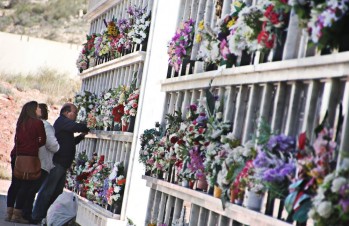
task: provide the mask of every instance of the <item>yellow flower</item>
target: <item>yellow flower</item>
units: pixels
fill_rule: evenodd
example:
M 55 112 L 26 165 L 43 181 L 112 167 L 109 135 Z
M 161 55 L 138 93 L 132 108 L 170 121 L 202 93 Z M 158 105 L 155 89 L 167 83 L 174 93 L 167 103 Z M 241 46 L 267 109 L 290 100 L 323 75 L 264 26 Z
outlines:
M 201 34 L 197 34 L 196 37 L 196 42 L 199 43 L 200 43 L 202 39 Z
M 243 4 L 239 1 L 235 1 L 233 4 L 234 6 L 240 8 L 242 5 Z
M 202 20 L 200 21 L 198 26 L 199 30 L 203 30 L 204 28 L 204 20 Z
M 233 26 L 235 24 L 236 20 L 234 18 L 227 23 L 227 28 L 229 28 Z

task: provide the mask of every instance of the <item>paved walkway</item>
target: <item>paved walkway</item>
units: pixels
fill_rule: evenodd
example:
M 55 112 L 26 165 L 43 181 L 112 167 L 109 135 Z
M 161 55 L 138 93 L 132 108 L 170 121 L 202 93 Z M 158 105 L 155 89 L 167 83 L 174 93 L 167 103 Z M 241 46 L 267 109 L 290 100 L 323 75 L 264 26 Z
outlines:
M 23 224 L 8 222 L 4 221 L 5 216 L 6 212 L 7 205 L 6 204 L 7 196 L 7 192 L 10 185 L 10 181 L 0 179 L 0 226 L 28 226 L 28 224 Z M 36 224 L 35 226 L 37 226 Z

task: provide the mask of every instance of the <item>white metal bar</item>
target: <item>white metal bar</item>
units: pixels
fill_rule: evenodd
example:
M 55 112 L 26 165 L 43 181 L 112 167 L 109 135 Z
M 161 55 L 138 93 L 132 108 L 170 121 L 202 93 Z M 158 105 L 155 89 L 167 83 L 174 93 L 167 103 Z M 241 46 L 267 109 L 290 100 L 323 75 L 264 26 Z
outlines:
M 310 82 L 308 86 L 308 90 L 305 108 L 304 117 L 302 128 L 302 131 L 305 131 L 308 137 L 312 133 L 313 129 L 315 118 L 314 110 L 316 110 L 316 106 L 319 93 L 320 85 L 319 81 L 315 80 L 314 80 Z
M 272 131 L 276 131 L 281 128 L 283 113 L 285 102 L 286 88 L 286 84 L 280 82 L 280 83 L 277 84 L 277 88 L 275 97 L 274 102 L 273 114 L 272 119 L 271 127 Z
M 249 98 L 248 103 L 247 111 L 245 121 L 245 127 L 243 132 L 242 141 L 243 144 L 249 140 L 252 139 L 252 136 L 254 133 L 253 129 L 255 124 L 257 123 L 256 120 L 256 112 L 258 108 L 259 110 L 260 98 L 259 85 L 252 85 L 251 89 L 251 93 Z
M 191 211 L 190 215 L 189 226 L 197 226 L 199 222 L 198 222 L 200 210 L 200 206 L 193 204 L 191 206 Z
M 244 119 L 246 107 L 246 101 L 245 103 L 248 93 L 248 87 L 244 85 L 245 86 L 240 86 L 240 89 L 237 98 L 236 104 L 235 106 L 236 110 L 233 127 L 233 133 L 235 138 L 240 138 L 243 126 Z
M 294 82 L 292 85 L 290 99 L 289 106 L 288 110 L 287 117 L 285 132 L 286 135 L 294 135 L 295 132 L 296 120 L 298 116 L 298 100 L 299 102 L 301 91 L 300 93 L 301 85 L 301 84 L 297 82 Z

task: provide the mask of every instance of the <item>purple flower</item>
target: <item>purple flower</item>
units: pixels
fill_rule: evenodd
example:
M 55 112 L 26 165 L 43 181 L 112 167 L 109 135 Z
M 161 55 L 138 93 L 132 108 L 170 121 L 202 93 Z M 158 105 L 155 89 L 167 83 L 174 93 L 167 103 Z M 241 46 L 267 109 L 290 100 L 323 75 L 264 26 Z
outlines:
M 187 108 L 190 109 L 192 111 L 197 111 L 197 106 L 194 104 L 191 105 Z
M 273 169 L 268 169 L 264 172 L 263 176 L 263 180 L 267 181 L 268 182 L 273 182 L 278 181 L 280 182 L 285 178 L 283 177 L 279 174 L 277 169 L 271 168 Z
M 339 192 L 340 195 L 344 198 L 349 198 L 349 184 L 345 184 L 341 186 Z
M 348 213 L 349 211 L 349 199 L 341 199 L 339 203 L 342 208 L 342 210 L 344 213 Z
M 254 159 L 253 164 L 255 166 L 258 168 L 262 168 L 267 167 L 270 165 L 270 162 L 265 152 L 264 152 L 260 150 L 259 149 L 257 157 Z
M 277 135 L 270 137 L 270 138 L 267 144 L 267 148 L 271 151 L 286 153 L 294 153 L 295 151 L 295 140 L 293 137 L 284 135 L 285 134 L 280 134 L 282 135 Z

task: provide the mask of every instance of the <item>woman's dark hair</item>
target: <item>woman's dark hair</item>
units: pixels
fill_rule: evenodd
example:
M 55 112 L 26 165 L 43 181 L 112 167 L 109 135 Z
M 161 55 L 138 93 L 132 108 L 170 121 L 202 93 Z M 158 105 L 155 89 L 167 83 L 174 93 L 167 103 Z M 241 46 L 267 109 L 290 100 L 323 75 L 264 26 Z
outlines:
M 44 103 L 40 103 L 39 106 L 41 110 L 41 119 L 46 120 L 48 119 L 48 106 Z
M 17 122 L 17 128 L 22 125 L 23 125 L 27 122 L 29 118 L 37 118 L 36 112 L 37 106 L 38 108 L 38 103 L 35 101 L 30 101 L 23 106 Z

